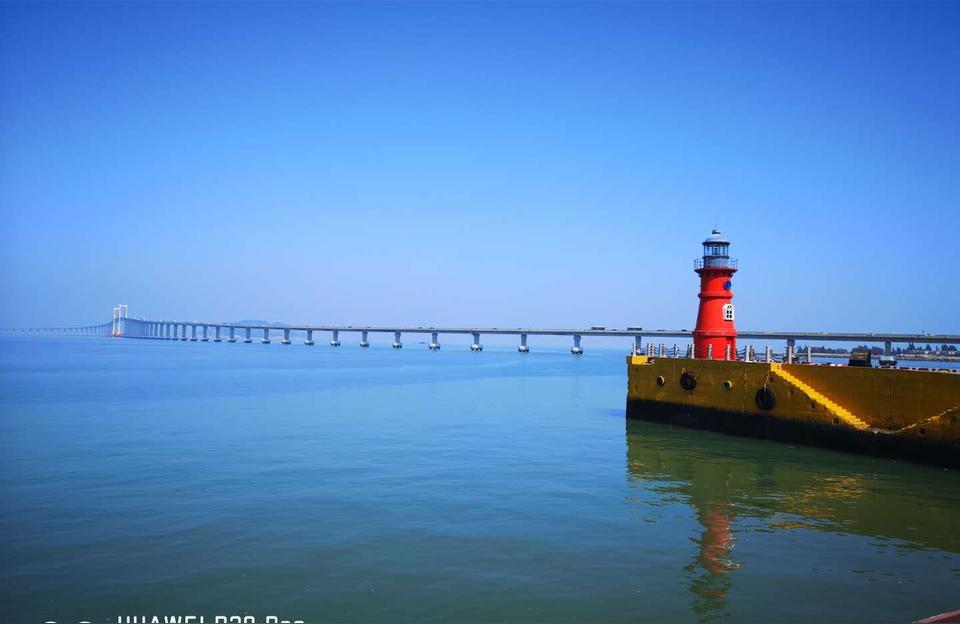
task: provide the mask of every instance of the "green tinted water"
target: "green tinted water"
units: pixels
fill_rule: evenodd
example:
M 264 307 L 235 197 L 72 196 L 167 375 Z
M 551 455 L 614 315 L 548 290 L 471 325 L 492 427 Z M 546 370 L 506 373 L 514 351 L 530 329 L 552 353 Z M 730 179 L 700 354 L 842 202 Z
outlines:
M 624 420 L 625 367 L 621 353 L 590 350 L 580 359 L 564 351 L 485 351 L 406 349 L 340 347 L 182 343 L 100 339 L 0 339 L 0 582 L 0 622 L 116 622 L 118 616 L 249 614 L 315 621 L 551 621 L 811 621 L 904 622 L 960 606 L 960 478 L 952 471 Z

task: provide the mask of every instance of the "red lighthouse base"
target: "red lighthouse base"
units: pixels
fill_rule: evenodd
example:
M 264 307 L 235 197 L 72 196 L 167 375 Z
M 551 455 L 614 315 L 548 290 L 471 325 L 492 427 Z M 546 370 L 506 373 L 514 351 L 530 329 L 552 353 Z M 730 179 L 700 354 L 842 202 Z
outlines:
M 736 359 L 736 332 L 723 333 L 709 330 L 701 331 L 696 330 L 693 332 L 694 352 L 694 357 L 705 359 Z M 729 346 L 729 352 L 726 350 Z

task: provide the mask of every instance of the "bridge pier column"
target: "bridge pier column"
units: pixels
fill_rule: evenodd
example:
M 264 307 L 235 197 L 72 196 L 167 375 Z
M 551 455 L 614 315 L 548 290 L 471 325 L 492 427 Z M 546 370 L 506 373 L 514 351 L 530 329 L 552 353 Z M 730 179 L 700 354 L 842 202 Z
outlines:
M 188 340 L 187 333 L 187 325 L 182 323 L 181 328 L 181 341 L 185 341 Z
M 571 353 L 577 356 L 582 355 L 583 351 L 581 344 L 581 335 L 574 334 L 573 338 L 574 344 L 571 348 Z
M 290 337 L 290 330 L 288 329 L 284 329 L 283 332 L 283 339 L 281 340 L 281 344 L 287 345 L 291 344 Z
M 433 351 L 437 351 L 440 349 L 440 345 L 438 341 L 438 332 L 432 332 L 431 337 L 431 341 L 428 346 L 429 349 Z
M 397 331 L 398 332 L 394 332 L 394 341 L 392 345 L 394 349 L 402 349 L 401 336 L 401 332 Z
M 197 325 L 192 324 L 191 327 L 191 335 L 190 340 L 193 341 L 197 341 Z
M 237 342 L 236 341 L 235 333 L 235 329 L 234 327 L 230 327 L 229 329 L 229 333 L 228 342 L 233 343 Z
M 251 335 L 252 331 L 250 327 L 246 327 L 245 330 L 245 338 L 243 342 L 247 344 L 248 344 L 252 343 L 252 339 Z
M 208 333 L 208 326 L 203 324 L 202 328 L 202 332 L 201 341 L 205 342 L 209 342 Z
M 482 351 L 483 347 L 480 343 L 480 336 L 479 332 L 473 332 L 472 334 L 473 338 L 473 342 L 470 347 L 470 350 L 474 352 L 478 352 Z
M 529 348 L 527 344 L 527 334 L 520 334 L 520 344 L 518 347 L 518 352 L 523 353 L 529 353 Z
M 221 327 L 216 325 L 215 329 L 214 342 L 222 342 L 221 333 Z
M 368 333 L 365 329 L 361 333 L 361 340 L 359 344 L 361 348 L 369 348 Z
M 304 342 L 305 346 L 312 346 L 314 345 L 313 336 L 313 331 L 312 329 L 308 329 L 306 333 L 306 338 Z
M 262 344 L 270 344 L 269 329 L 270 328 L 263 328 L 263 337 L 261 341 Z
M 336 347 L 340 347 L 341 343 L 339 339 L 339 330 L 332 330 L 332 339 L 329 346 Z

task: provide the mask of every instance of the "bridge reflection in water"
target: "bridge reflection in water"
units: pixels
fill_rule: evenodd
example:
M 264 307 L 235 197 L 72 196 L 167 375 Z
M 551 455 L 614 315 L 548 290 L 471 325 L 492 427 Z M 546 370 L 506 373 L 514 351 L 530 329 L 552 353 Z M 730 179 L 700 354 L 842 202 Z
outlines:
M 753 531 L 784 534 L 792 530 L 810 530 L 864 538 L 900 549 L 960 553 L 960 531 L 956 530 L 960 498 L 955 475 L 931 468 L 764 441 L 743 440 L 708 432 L 699 432 L 643 421 L 626 421 L 627 479 L 639 493 L 632 501 L 640 505 L 665 500 L 689 506 L 700 526 L 696 554 L 683 570 L 693 609 L 703 623 L 723 619 L 730 615 L 729 593 L 734 589 L 739 570 L 762 564 L 738 547 L 738 539 Z M 936 612 L 936 605 L 917 605 L 919 616 Z M 658 521 L 677 521 L 661 511 Z

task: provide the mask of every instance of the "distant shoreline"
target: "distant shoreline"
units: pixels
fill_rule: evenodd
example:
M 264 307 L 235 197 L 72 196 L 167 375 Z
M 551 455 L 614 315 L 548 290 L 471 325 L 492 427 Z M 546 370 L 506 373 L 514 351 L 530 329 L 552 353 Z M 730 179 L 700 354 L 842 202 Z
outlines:
M 950 356 L 930 354 L 896 354 L 895 352 L 894 357 L 901 361 L 920 361 L 943 362 L 960 362 L 960 356 Z M 813 352 L 812 357 L 842 359 L 846 359 L 850 357 L 850 353 L 822 353 Z

